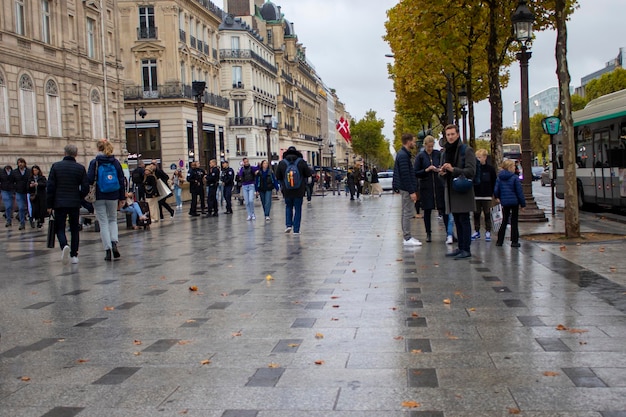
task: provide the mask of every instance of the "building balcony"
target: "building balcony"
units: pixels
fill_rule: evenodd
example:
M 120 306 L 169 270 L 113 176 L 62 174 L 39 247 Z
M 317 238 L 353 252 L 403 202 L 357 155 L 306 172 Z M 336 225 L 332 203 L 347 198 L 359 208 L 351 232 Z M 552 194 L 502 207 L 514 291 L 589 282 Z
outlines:
M 219 54 L 220 60 L 237 59 L 249 59 L 253 60 L 270 71 L 275 74 L 277 73 L 277 68 L 273 65 L 264 59 L 259 55 L 251 50 L 245 49 L 220 49 Z
M 293 100 L 292 100 L 288 98 L 283 96 L 282 99 L 283 103 L 288 106 L 292 108 L 295 108 L 295 104 L 294 104 Z
M 292 76 L 287 73 L 283 70 L 282 72 L 282 76 L 285 80 L 291 84 L 294 84 L 294 81 Z
M 197 43 L 196 42 L 196 38 L 194 36 L 190 36 L 190 43 L 191 47 L 196 48 Z
M 192 86 L 180 83 L 170 83 L 172 84 L 152 86 L 148 90 L 142 86 L 127 86 L 124 90 L 124 96 L 125 100 L 167 99 L 188 99 L 195 102 L 196 100 L 192 93 Z M 229 99 L 211 93 L 205 92 L 203 96 L 203 102 L 207 105 L 229 110 Z
M 157 39 L 158 32 L 157 27 L 147 27 L 143 26 L 145 27 L 138 27 L 137 30 L 137 38 L 140 40 L 153 39 Z
M 251 117 L 233 117 L 229 118 L 229 125 L 230 127 L 237 126 L 247 126 L 245 127 L 253 126 L 253 118 Z
M 186 32 L 183 30 L 179 30 L 179 38 L 181 42 L 186 43 Z
M 212 1 L 208 0 L 197 0 L 197 3 L 201 5 L 210 12 L 221 21 L 222 18 L 224 14 L 223 10 L 216 6 Z
M 236 81 L 238 82 L 233 82 L 232 87 L 234 89 L 244 89 L 245 87 L 245 85 L 240 81 Z
M 197 49 L 202 52 L 203 52 L 204 48 L 203 47 L 204 44 L 203 41 L 199 40 L 197 40 Z
M 248 152 L 246 151 L 241 151 L 237 150 L 236 152 L 236 156 L 248 156 Z

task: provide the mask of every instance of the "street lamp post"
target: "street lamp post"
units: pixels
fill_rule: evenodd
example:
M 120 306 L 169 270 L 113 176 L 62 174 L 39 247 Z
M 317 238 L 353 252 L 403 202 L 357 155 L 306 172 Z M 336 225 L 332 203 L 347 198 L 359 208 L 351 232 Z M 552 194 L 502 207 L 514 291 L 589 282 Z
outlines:
M 331 170 L 334 169 L 334 144 L 330 143 L 329 146 L 329 150 L 331 155 L 330 166 Z
M 466 144 L 468 142 L 466 117 L 468 113 L 466 107 L 468 104 L 468 95 L 464 86 L 458 93 L 459 99 L 459 103 L 461 107 L 462 121 L 463 140 Z
M 205 161 L 205 157 L 204 153 L 206 149 L 205 150 L 203 127 L 203 111 L 202 111 L 204 104 L 202 101 L 202 97 L 206 88 L 206 82 L 200 81 L 192 81 L 192 95 L 196 98 L 197 116 L 197 125 L 198 147 L 198 159 L 201 166 L 208 167 L 208 161 Z
M 268 114 L 264 116 L 264 120 L 266 135 L 267 154 L 268 166 L 271 168 L 272 155 L 271 150 L 271 142 L 272 120 L 272 115 Z
M 138 134 L 137 117 L 138 113 L 143 120 L 146 116 L 148 112 L 142 107 L 138 109 L 137 106 L 134 106 L 134 121 L 135 125 L 136 143 L 136 147 L 135 151 L 136 155 L 136 162 L 138 167 L 139 165 L 139 158 L 140 154 L 139 149 L 139 138 Z
M 346 171 L 347 172 L 349 168 L 349 152 L 345 152 Z
M 538 208 L 533 196 L 532 189 L 532 181 L 531 158 L 529 103 L 528 74 L 528 63 L 532 53 L 527 50 L 527 44 L 532 38 L 532 28 L 534 21 L 534 16 L 527 6 L 525 0 L 519 0 L 518 6 L 512 16 L 513 27 L 516 40 L 520 43 L 521 51 L 515 54 L 520 63 L 521 97 L 521 129 L 522 165 L 523 175 L 522 186 L 526 202 L 526 208 L 519 214 L 519 221 L 526 222 L 548 221 L 544 212 Z
M 322 189 L 322 196 L 324 196 L 324 189 L 322 185 L 323 180 L 322 175 L 323 172 L 322 167 L 322 155 L 323 143 L 323 139 L 321 136 L 317 138 L 319 151 L 318 158 L 319 170 L 318 185 L 318 189 Z

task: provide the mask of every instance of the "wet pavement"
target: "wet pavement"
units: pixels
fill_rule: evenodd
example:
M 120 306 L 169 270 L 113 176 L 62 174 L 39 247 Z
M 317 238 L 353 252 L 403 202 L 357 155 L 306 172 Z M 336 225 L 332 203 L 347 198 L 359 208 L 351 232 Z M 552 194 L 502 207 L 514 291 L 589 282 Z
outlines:
M 61 265 L 59 249 L 45 249 L 45 230 L 2 231 L 0 249 L 4 255 L 0 277 L 0 417 L 117 417 L 188 416 L 217 417 L 375 417 L 498 417 L 516 414 L 535 417 L 626 417 L 626 295 L 624 241 L 577 245 L 541 244 L 523 241 L 520 250 L 481 240 L 472 243 L 472 259 L 455 261 L 444 256 L 449 249 L 441 226 L 434 229 L 433 242 L 407 251 L 400 240 L 400 197 L 387 194 L 353 203 L 344 196 L 315 196 L 311 205 L 304 204 L 302 235 L 284 234 L 283 201 L 274 201 L 271 222 L 261 220 L 262 209 L 257 205 L 257 221 L 247 221 L 244 206 L 234 205 L 235 213 L 214 218 L 192 218 L 182 213 L 145 231 L 120 231 L 121 260 L 106 264 L 98 234 L 87 229 L 81 233 L 80 265 Z M 626 225 L 584 215 L 582 230 L 626 233 Z M 550 218 L 548 224 L 521 224 L 522 234 L 559 229 L 562 220 Z M 424 238 L 423 222 L 414 220 L 415 237 Z

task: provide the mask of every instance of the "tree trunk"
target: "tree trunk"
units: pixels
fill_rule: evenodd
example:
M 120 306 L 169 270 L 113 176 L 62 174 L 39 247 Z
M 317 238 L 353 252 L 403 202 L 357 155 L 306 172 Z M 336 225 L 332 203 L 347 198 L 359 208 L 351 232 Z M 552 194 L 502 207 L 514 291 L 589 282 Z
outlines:
M 576 175 L 576 153 L 572 113 L 572 106 L 570 92 L 570 75 L 568 70 L 567 53 L 567 27 L 566 0 L 556 0 L 556 26 L 557 30 L 556 51 L 557 73 L 559 85 L 559 111 L 561 119 L 561 127 L 563 154 L 565 209 L 564 207 L 565 229 L 565 238 L 575 238 L 580 236 L 580 228 L 578 202 L 578 191 Z
M 503 112 L 500 79 L 500 64 L 497 51 L 498 43 L 498 28 L 499 20 L 497 8 L 497 1 L 491 1 L 489 4 L 489 35 L 487 47 L 488 67 L 489 97 L 489 101 L 491 108 L 491 153 L 494 166 L 498 166 L 502 160 L 502 110 Z

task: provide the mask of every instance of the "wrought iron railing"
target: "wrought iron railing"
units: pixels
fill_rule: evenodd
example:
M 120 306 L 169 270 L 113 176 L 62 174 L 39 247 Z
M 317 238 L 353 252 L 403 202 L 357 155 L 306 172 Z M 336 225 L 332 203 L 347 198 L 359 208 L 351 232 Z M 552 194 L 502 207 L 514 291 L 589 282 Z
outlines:
M 169 83 L 171 84 L 153 86 L 149 90 L 145 90 L 143 86 L 127 86 L 124 91 L 124 98 L 128 100 L 154 99 L 183 98 L 195 101 L 195 96 L 193 95 L 192 86 L 180 83 Z M 218 95 L 207 92 L 203 94 L 203 102 L 206 104 L 228 110 L 230 108 L 228 99 Z
M 157 33 L 158 35 L 157 27 L 149 27 L 143 26 L 137 28 L 137 35 L 138 39 L 157 39 Z

